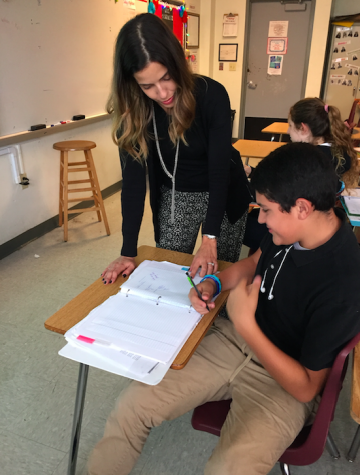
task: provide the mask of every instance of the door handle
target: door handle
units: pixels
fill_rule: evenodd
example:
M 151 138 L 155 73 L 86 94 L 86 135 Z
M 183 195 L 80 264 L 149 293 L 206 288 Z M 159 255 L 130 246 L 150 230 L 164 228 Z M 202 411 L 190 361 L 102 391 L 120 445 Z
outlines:
M 257 84 L 255 83 L 251 80 L 247 82 L 247 85 L 249 89 L 255 89 L 257 88 Z

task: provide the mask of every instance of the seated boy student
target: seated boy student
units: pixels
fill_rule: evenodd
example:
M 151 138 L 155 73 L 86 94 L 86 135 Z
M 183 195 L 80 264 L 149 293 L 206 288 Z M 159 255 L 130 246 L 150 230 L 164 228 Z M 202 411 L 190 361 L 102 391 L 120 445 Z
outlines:
M 91 475 L 128 474 L 136 463 L 151 428 L 185 413 L 204 402 L 232 398 L 232 404 L 218 443 L 205 468 L 206 475 L 244 475 L 267 474 L 301 429 L 312 410 L 314 399 L 321 391 L 336 354 L 360 329 L 360 254 L 356 240 L 342 212 L 333 208 L 337 178 L 330 161 L 311 144 L 295 143 L 281 147 L 264 159 L 255 170 L 252 179 L 260 209 L 259 221 L 265 223 L 269 230 L 258 251 L 249 258 L 239 261 L 218 275 L 222 290 L 231 290 L 227 305 L 230 320 L 218 318 L 184 369 L 180 371 L 169 370 L 162 382 L 153 387 L 134 381 L 124 390 L 107 422 L 104 436 L 93 451 L 88 468 Z M 216 283 L 210 275 L 198 287 L 204 300 L 210 302 L 217 289 Z M 192 289 L 189 295 L 193 307 L 206 314 L 205 304 Z

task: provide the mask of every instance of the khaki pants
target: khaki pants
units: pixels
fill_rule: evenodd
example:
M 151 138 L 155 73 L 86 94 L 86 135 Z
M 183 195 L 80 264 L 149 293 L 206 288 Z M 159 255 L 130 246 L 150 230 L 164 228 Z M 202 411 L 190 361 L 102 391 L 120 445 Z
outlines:
M 95 447 L 88 464 L 88 475 L 124 475 L 130 473 L 140 454 L 152 427 L 159 426 L 164 420 L 169 421 L 184 414 L 205 402 L 233 398 L 232 405 L 222 430 L 219 441 L 205 468 L 205 475 L 254 475 L 267 474 L 284 451 L 292 442 L 303 426 L 311 412 L 313 403 L 304 404 L 299 402 L 281 387 L 256 360 L 243 340 L 236 332 L 231 322 L 219 317 L 183 370 L 169 370 L 163 380 L 155 387 L 133 381 L 121 394 L 106 424 L 104 436 Z

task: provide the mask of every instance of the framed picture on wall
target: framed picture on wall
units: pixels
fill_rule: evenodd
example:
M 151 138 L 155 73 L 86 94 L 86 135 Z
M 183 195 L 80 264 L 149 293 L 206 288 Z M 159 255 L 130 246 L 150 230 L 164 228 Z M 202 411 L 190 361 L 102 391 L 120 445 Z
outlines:
M 219 44 L 219 62 L 226 62 L 224 61 L 231 62 L 235 62 L 237 61 L 238 49 L 238 44 Z
M 186 48 L 190 49 L 191 48 L 199 48 L 199 41 L 200 19 L 200 15 L 198 14 L 187 12 L 187 17 L 186 40 Z

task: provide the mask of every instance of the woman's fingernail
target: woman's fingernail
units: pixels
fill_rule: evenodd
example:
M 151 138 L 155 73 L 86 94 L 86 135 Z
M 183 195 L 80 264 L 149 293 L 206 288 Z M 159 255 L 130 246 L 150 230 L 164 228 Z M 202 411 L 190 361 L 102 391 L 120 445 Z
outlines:
M 126 274 L 121 275 L 125 278 L 126 276 Z
M 103 284 L 107 284 L 106 283 L 103 279 Z
M 112 281 L 111 279 L 109 283 L 110 283 L 111 285 Z

